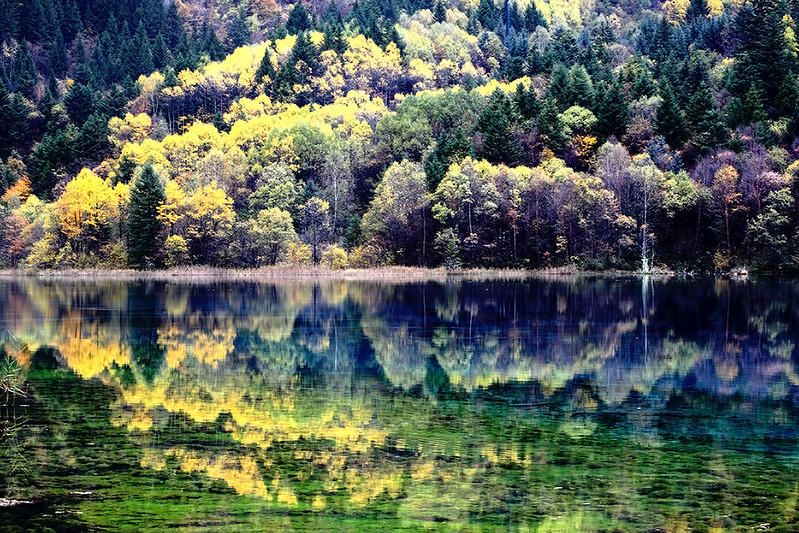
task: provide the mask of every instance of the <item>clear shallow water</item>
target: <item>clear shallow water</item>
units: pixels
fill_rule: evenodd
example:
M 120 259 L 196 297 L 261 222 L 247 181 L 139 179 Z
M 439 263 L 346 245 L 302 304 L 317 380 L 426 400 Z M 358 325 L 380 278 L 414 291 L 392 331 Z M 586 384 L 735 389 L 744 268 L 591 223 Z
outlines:
M 34 502 L 0 510 L 0 530 L 249 530 L 682 531 L 799 531 L 799 350 L 799 285 L 773 282 L 711 282 L 573 279 L 541 281 L 388 284 L 338 281 L 246 284 L 192 284 L 22 281 L 0 283 L 0 329 L 26 339 L 28 350 L 6 342 L 5 351 L 17 354 L 27 398 L 0 398 L 1 427 L 9 428 L 0 445 L 0 497 Z

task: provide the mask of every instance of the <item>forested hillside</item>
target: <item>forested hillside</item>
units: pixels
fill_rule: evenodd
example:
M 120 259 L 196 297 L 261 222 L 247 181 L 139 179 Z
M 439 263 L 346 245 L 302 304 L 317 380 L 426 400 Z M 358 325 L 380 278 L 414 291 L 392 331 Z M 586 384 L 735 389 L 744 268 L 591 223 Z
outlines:
M 96 266 L 150 268 L 196 264 L 245 267 L 282 263 L 367 267 L 388 264 L 543 268 L 568 264 L 590 269 L 667 267 L 716 270 L 744 267 L 772 272 L 799 271 L 799 82 L 798 1 L 759 0 L 642 2 L 578 0 L 371 0 L 282 3 L 269 0 L 0 0 L 0 265 L 33 269 Z

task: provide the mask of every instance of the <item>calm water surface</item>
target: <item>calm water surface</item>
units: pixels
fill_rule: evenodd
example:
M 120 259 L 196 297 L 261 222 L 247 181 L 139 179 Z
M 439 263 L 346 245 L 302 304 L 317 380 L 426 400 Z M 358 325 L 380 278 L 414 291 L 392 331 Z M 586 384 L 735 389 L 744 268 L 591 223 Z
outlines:
M 25 280 L 0 282 L 0 328 L 25 341 L 7 339 L 2 350 L 17 361 L 16 375 L 27 396 L 0 396 L 0 498 L 33 502 L 0 509 L 0 530 L 120 530 L 369 531 L 411 530 L 514 531 L 799 531 L 799 285 L 773 282 L 588 279 L 388 284 L 348 281 L 257 283 L 70 282 Z

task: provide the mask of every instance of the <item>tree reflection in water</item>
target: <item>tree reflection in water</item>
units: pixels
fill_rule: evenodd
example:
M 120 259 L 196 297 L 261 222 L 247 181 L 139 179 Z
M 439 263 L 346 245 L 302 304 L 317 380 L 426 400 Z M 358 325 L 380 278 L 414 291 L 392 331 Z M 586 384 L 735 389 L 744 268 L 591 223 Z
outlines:
M 132 529 L 177 524 L 231 525 L 214 514 L 221 504 L 240 520 L 291 515 L 295 527 L 351 523 L 356 530 L 377 523 L 409 526 L 440 523 L 506 528 L 509 523 L 540 530 L 669 529 L 709 524 L 722 530 L 765 522 L 791 524 L 795 518 L 797 417 L 796 314 L 797 287 L 786 283 L 691 282 L 645 278 L 626 279 L 581 278 L 400 284 L 328 280 L 303 283 L 206 283 L 6 282 L 0 298 L 0 318 L 13 335 L 25 335 L 30 349 L 19 360 L 32 385 L 32 424 L 23 429 L 22 453 L 36 463 L 27 482 L 0 475 L 0 496 L 31 498 L 81 510 L 88 524 L 107 526 L 112 515 L 123 513 Z M 79 483 L 93 482 L 101 496 L 89 503 L 62 499 L 74 489 L 63 477 L 68 473 Z

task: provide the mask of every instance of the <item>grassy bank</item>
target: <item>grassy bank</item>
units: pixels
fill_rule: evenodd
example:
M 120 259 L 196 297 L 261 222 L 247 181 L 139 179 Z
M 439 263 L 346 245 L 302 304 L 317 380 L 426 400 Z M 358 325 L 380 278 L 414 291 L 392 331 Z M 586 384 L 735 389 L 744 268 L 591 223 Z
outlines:
M 504 279 L 519 279 L 567 276 L 592 276 L 621 277 L 641 275 L 632 271 L 581 271 L 574 267 L 566 267 L 537 270 L 509 269 L 463 269 L 449 270 L 441 268 L 402 267 L 398 266 L 367 269 L 333 269 L 324 266 L 310 267 L 275 266 L 252 269 L 238 269 L 192 266 L 186 267 L 148 271 L 101 269 L 72 269 L 29 271 L 8 269 L 0 271 L 0 279 L 19 278 L 56 279 L 105 279 L 126 281 L 145 280 L 180 281 L 260 281 L 320 279 L 405 282 L 410 281 L 459 279 L 477 280 Z M 672 272 L 663 271 L 653 274 L 657 276 L 671 276 Z

